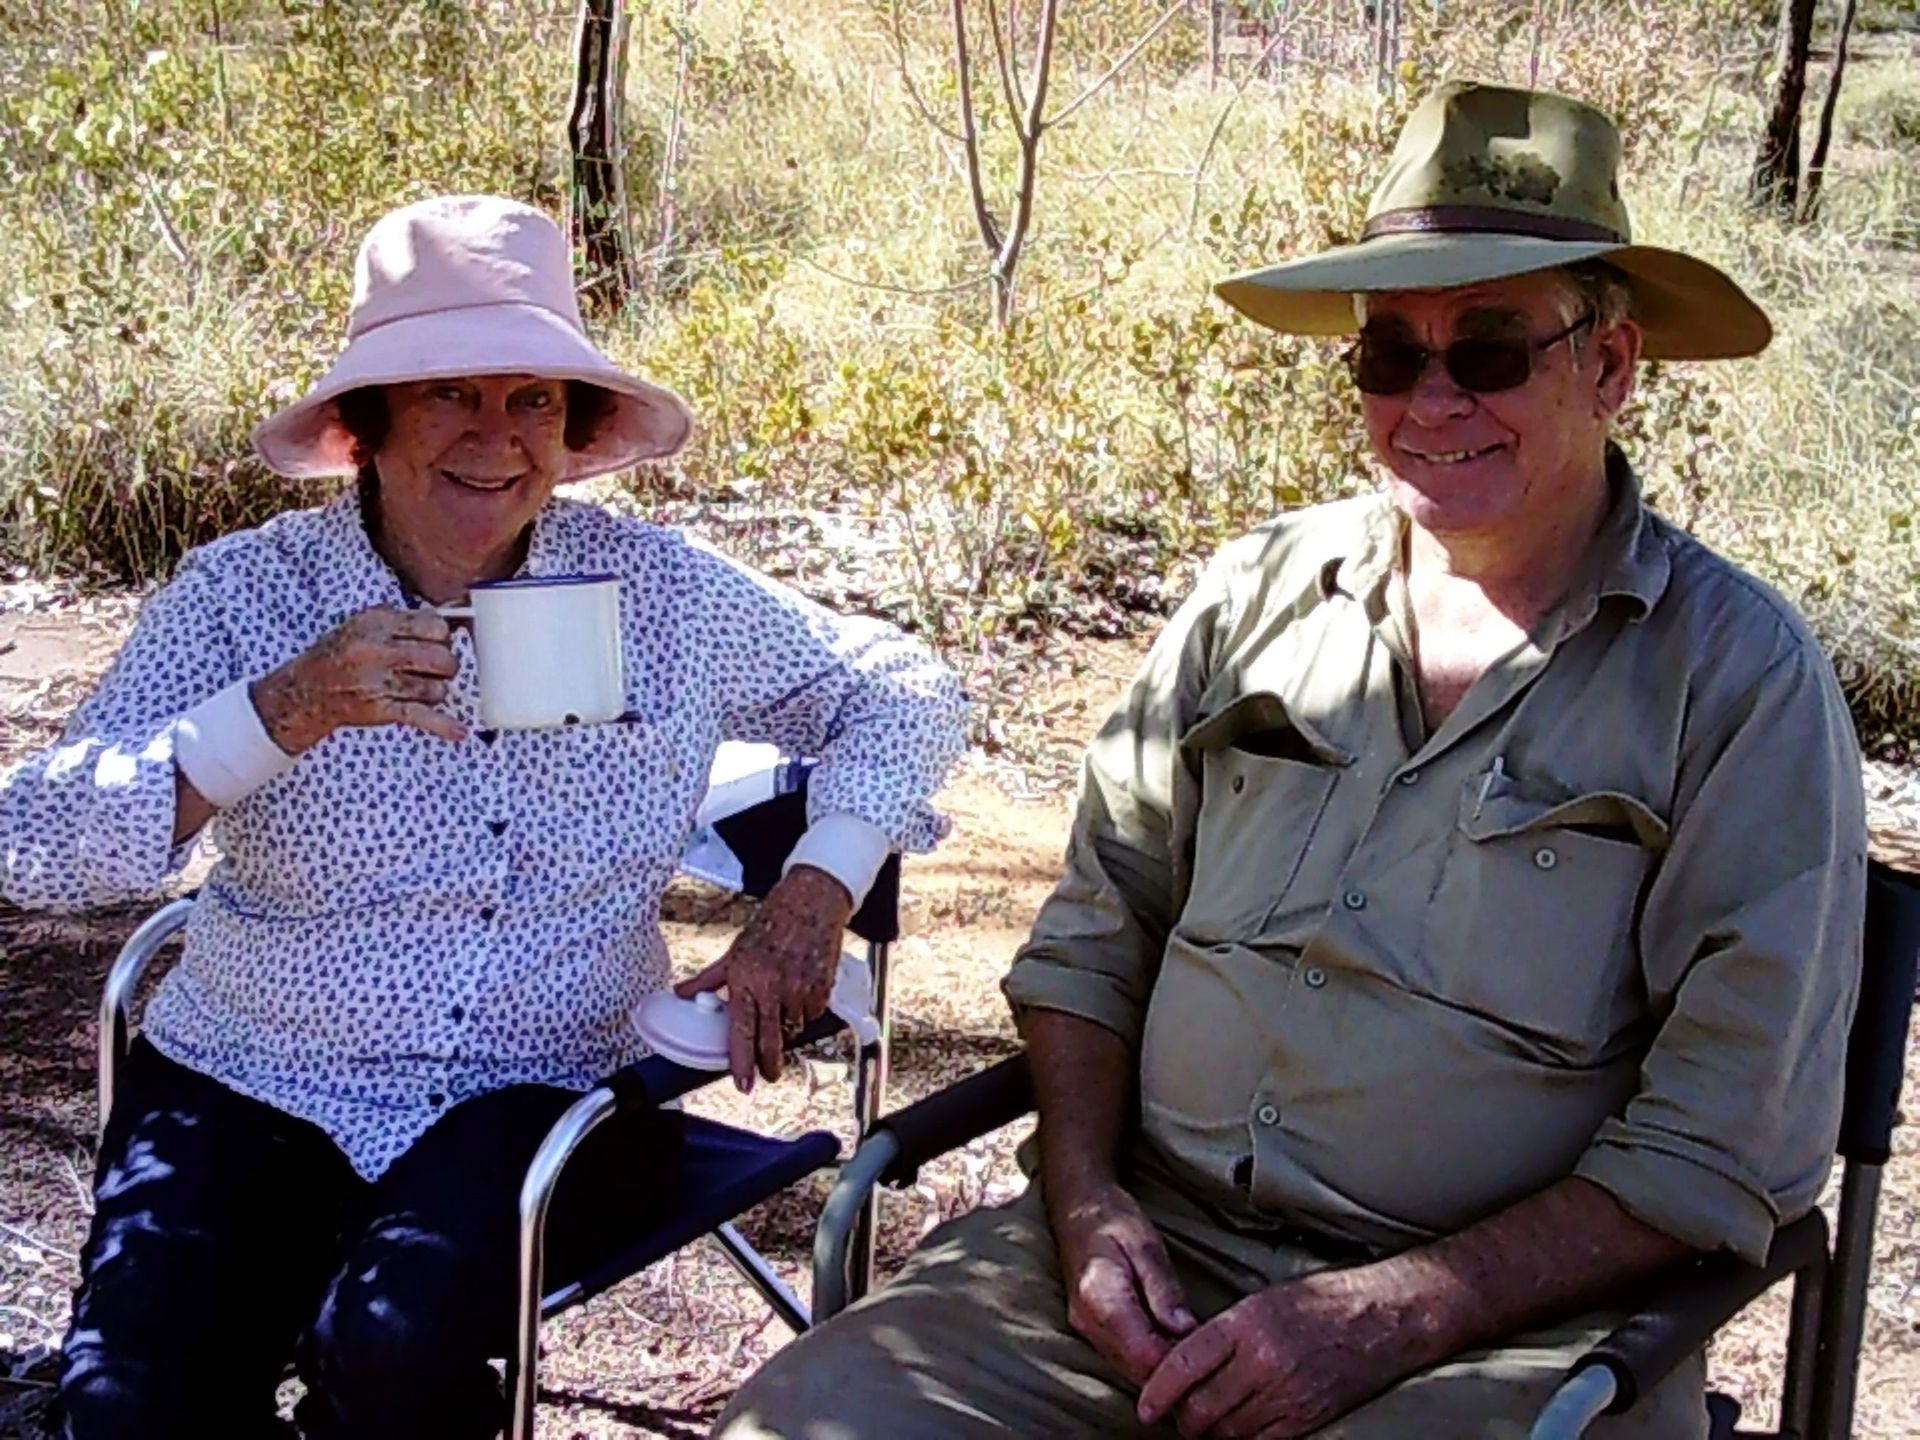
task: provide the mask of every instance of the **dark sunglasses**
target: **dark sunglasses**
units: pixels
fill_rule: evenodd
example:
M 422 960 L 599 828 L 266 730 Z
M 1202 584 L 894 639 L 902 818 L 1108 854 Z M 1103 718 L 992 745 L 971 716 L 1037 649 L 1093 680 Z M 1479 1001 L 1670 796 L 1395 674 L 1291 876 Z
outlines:
M 1459 338 L 1438 352 L 1452 381 L 1462 390 L 1483 394 L 1510 390 L 1525 384 L 1531 376 L 1535 358 L 1594 322 L 1596 315 L 1591 310 L 1564 329 L 1538 342 L 1524 337 Z M 1345 357 L 1357 388 L 1367 394 L 1381 396 L 1406 394 L 1416 385 L 1436 352 L 1407 339 L 1364 332 Z

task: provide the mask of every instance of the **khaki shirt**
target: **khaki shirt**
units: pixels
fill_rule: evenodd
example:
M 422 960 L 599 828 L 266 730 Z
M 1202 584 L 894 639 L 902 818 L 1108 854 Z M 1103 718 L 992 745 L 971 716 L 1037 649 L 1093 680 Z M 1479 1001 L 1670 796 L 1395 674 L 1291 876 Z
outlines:
M 1288 514 L 1225 548 L 1153 648 L 1131 690 L 1090 747 L 1066 872 L 1004 983 L 1013 1005 L 1067 1011 L 1110 1028 L 1140 1050 L 1142 1163 L 1233 1227 L 1284 1223 L 1386 1251 L 1455 1231 L 1572 1173 L 1604 1187 L 1640 1219 L 1694 1246 L 1760 1259 L 1777 1224 L 1809 1209 L 1824 1182 L 1835 1140 L 1864 909 L 1865 831 L 1857 744 L 1830 665 L 1782 599 L 1649 510 L 1616 452 L 1611 510 L 1567 598 L 1516 651 L 1484 673 L 1438 731 L 1425 733 L 1408 662 L 1410 626 L 1397 568 L 1405 524 L 1383 495 Z

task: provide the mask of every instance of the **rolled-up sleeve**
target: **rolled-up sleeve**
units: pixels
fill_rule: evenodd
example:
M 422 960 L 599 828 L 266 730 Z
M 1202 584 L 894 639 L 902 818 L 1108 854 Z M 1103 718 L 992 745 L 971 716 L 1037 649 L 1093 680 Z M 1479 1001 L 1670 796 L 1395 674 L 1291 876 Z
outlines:
M 702 613 L 711 639 L 710 660 L 724 738 L 770 744 L 818 760 L 808 788 L 810 820 L 844 814 L 874 827 L 896 851 L 928 852 L 945 833 L 946 823 L 930 801 L 966 747 L 966 703 L 956 674 L 928 650 L 885 622 L 836 614 L 771 579 L 704 548 L 693 550 L 704 572 Z
M 1 891 L 10 902 L 29 908 L 72 909 L 151 896 L 191 854 L 192 842 L 175 846 L 175 727 L 180 715 L 233 680 L 232 653 L 217 604 L 190 556 L 172 581 L 147 601 L 130 638 L 99 685 L 74 713 L 59 741 L 23 761 L 0 781 Z
M 1849 718 L 1825 658 L 1805 638 L 1748 690 L 1682 768 L 1672 847 L 1647 895 L 1640 935 L 1648 993 L 1664 1016 L 1642 1068 L 1640 1088 L 1623 1113 L 1603 1125 L 1576 1169 L 1644 1222 L 1702 1250 L 1728 1249 L 1753 1262 L 1763 1259 L 1774 1229 L 1813 1206 L 1830 1168 L 1842 1101 L 1847 1035 L 1856 997 L 1862 940 L 1866 844 L 1859 757 Z
M 1085 760 L 1063 876 L 1040 912 L 1002 987 L 1014 1010 L 1040 1009 L 1066 1012 L 1101 1025 L 1137 1047 L 1147 1005 L 1173 924 L 1188 888 L 1193 817 L 1198 802 L 1197 787 L 1180 756 L 1179 744 L 1211 675 L 1215 637 L 1222 627 L 1235 553 L 1231 548 L 1217 560 L 1156 641 L 1126 695 L 1092 742 Z

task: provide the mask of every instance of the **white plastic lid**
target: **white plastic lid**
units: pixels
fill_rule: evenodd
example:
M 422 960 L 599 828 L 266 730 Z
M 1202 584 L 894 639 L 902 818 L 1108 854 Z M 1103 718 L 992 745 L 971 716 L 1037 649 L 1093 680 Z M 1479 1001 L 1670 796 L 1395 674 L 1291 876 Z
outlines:
M 685 1000 L 668 989 L 649 996 L 634 1011 L 634 1024 L 641 1038 L 656 1052 L 674 1062 L 692 1068 L 717 1071 L 729 1068 L 729 1022 L 725 1001 L 716 993 L 704 992 Z

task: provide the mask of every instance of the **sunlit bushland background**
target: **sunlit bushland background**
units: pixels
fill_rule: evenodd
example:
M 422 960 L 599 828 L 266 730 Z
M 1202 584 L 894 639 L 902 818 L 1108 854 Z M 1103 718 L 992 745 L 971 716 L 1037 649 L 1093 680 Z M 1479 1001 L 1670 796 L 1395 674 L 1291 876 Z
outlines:
M 1331 345 L 1274 338 L 1237 319 L 1208 293 L 1220 274 L 1354 235 L 1385 148 L 1412 101 L 1450 76 L 1534 81 L 1599 101 L 1624 125 L 1639 238 L 1691 247 L 1746 280 L 1777 319 L 1776 345 L 1749 363 L 1648 368 L 1627 438 L 1658 505 L 1780 586 L 1811 615 L 1850 683 L 1864 732 L 1877 743 L 1920 738 L 1920 346 L 1920 97 L 1913 0 L 1863 6 L 1818 220 L 1797 226 L 1748 214 L 1743 200 L 1772 61 L 1774 0 L 1410 0 L 1384 78 L 1358 0 L 1233 5 L 1216 46 L 1201 2 L 1146 36 L 1162 8 L 1146 0 L 1062 3 L 1027 239 L 1002 326 L 961 154 L 949 6 L 937 0 L 663 0 L 630 6 L 623 166 L 639 285 L 593 322 L 616 354 L 684 390 L 702 423 L 685 457 L 625 482 L 638 505 L 719 528 L 731 545 L 828 595 L 897 615 L 979 670 L 1005 677 L 1024 641 L 1151 622 L 1220 539 L 1271 513 L 1369 485 L 1350 388 Z M 339 345 L 354 244 L 383 209 L 429 192 L 483 188 L 563 207 L 574 15 L 562 0 L 162 0 L 55 4 L 0 0 L 0 541 L 13 566 L 137 581 L 165 575 L 184 547 L 313 496 L 274 480 L 247 454 L 247 427 L 314 377 Z M 983 6 L 969 6 L 984 199 L 1003 226 L 1016 188 L 1017 149 Z M 1015 17 L 1015 82 L 1031 89 L 1032 4 Z
M 954 837 L 910 870 L 894 1007 L 894 1097 L 909 1100 L 1014 1049 L 995 981 L 1056 874 L 1070 765 L 1167 607 L 1220 539 L 1277 511 L 1372 484 L 1337 346 L 1276 339 L 1235 318 L 1208 293 L 1221 274 L 1351 236 L 1406 108 L 1442 77 L 1489 77 L 1561 87 L 1613 109 L 1628 138 L 1627 189 L 1641 238 L 1693 248 L 1745 280 L 1775 317 L 1777 343 L 1751 362 L 1649 368 L 1624 436 L 1658 505 L 1777 584 L 1809 614 L 1839 663 L 1870 745 L 1914 758 L 1920 712 L 1920 0 L 1861 0 L 1818 213 L 1799 221 L 1747 210 L 1747 185 L 1774 81 L 1776 0 L 1407 0 L 1384 62 L 1360 0 L 1062 1 L 1023 250 L 1006 286 L 993 282 L 980 212 L 1003 234 L 1018 213 L 1021 143 L 1004 91 L 1032 100 L 1038 0 L 1014 0 L 1016 70 L 1003 85 L 986 5 L 967 0 L 981 203 L 969 181 L 947 0 L 630 0 L 622 161 L 632 292 L 582 264 L 591 325 L 620 358 L 682 389 L 702 421 L 697 443 L 671 466 L 609 481 L 596 494 L 686 524 L 830 601 L 892 615 L 934 640 L 969 673 L 986 760 L 948 790 Z M 185 547 L 319 495 L 272 480 L 247 453 L 249 425 L 307 385 L 339 347 L 355 243 L 387 207 L 440 190 L 487 189 L 566 207 L 573 0 L 64 0 L 0 0 L 0 572 L 0 765 L 49 740 L 124 636 L 139 589 L 165 576 Z M 44 1405 L 90 1202 L 93 1015 L 103 971 L 138 909 L 48 918 L 0 911 L 0 1435 Z M 709 1252 L 691 1249 L 548 1328 L 543 1436 L 693 1435 L 783 1334 Z M 1904 1126 L 1888 1169 L 1868 1318 L 1858 1436 L 1920 1435 L 1920 1152 Z M 885 1212 L 887 1267 L 936 1219 L 1015 1189 L 1011 1131 L 936 1163 Z M 1711 1374 L 1762 1422 L 1776 1412 L 1785 1305 L 1777 1294 L 1715 1340 Z M 753 1097 L 749 1124 L 848 1127 L 832 1058 Z M 667 902 L 668 941 L 683 968 L 719 954 L 740 912 L 676 889 Z M 820 1187 L 755 1211 L 743 1227 L 800 1284 Z M 1820 0 L 1807 136 L 1825 96 L 1837 0 Z M 1880 832 L 1883 853 L 1920 854 L 1913 837 Z M 740 1119 L 732 1097 L 707 1091 L 695 1104 Z

